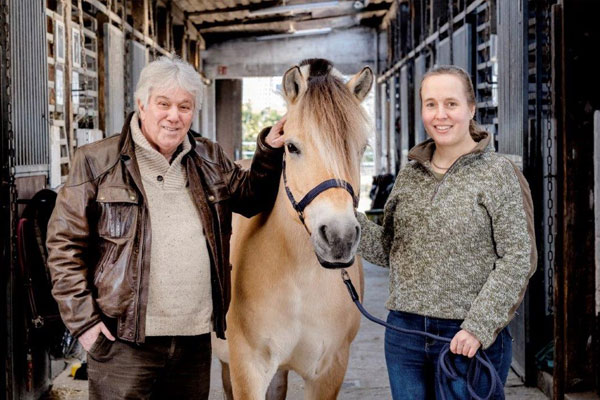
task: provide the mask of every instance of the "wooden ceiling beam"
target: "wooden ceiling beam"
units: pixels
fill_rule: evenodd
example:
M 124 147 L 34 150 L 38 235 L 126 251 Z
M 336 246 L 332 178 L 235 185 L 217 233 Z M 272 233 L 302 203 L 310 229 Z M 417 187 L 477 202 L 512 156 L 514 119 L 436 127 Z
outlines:
M 343 16 L 314 19 L 296 20 L 288 18 L 288 19 L 269 22 L 249 23 L 245 23 L 233 25 L 227 25 L 215 27 L 198 29 L 200 33 L 221 33 L 246 31 L 250 32 L 255 31 L 279 31 L 284 32 L 289 30 L 292 25 L 296 31 L 300 30 L 322 28 L 336 28 L 349 27 L 358 24 L 359 18 L 357 14 Z
M 200 31 L 205 31 L 209 29 L 221 27 L 244 25 L 266 24 L 273 23 L 293 21 L 316 20 L 324 20 L 328 18 L 349 17 L 357 18 L 358 20 L 371 17 L 375 15 L 380 16 L 388 11 L 388 3 L 382 2 L 373 5 L 358 12 L 351 9 L 338 11 L 337 13 L 329 12 L 321 15 L 309 12 L 299 13 L 292 15 L 273 15 L 244 19 L 240 18 L 236 19 L 212 22 L 199 23 L 195 22 L 196 28 Z
M 297 15 L 293 16 L 272 16 L 253 19 L 241 20 L 233 20 L 204 23 L 199 24 L 195 23 L 196 28 L 200 31 L 208 29 L 224 27 L 230 26 L 245 25 L 266 24 L 301 20 L 306 19 L 306 15 Z
M 214 9 L 198 11 L 190 12 L 186 14 L 190 17 L 199 17 L 215 15 L 227 13 L 231 12 L 248 11 L 253 11 L 271 7 L 280 5 L 281 1 L 275 0 L 269 1 L 267 0 L 260 3 L 255 3 L 246 5 L 242 5 L 228 8 Z

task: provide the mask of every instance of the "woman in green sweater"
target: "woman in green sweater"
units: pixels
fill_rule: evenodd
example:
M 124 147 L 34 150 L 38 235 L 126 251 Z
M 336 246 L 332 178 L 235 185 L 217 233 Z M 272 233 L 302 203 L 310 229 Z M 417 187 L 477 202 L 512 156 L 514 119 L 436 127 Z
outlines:
M 507 327 L 523 297 L 529 277 L 534 273 L 537 258 L 534 235 L 532 201 L 527 183 L 519 169 L 510 161 L 494 152 L 490 134 L 480 129 L 473 119 L 476 106 L 474 90 L 469 75 L 456 66 L 440 66 L 428 72 L 421 82 L 422 121 L 430 138 L 409 151 L 409 163 L 400 171 L 385 207 L 383 227 L 376 225 L 360 215 L 362 234 L 359 252 L 367 261 L 390 268 L 390 296 L 385 306 L 390 310 L 388 322 L 399 327 L 423 331 L 451 338 L 450 350 L 458 372 L 465 376 L 469 361 L 481 347 L 485 350 L 504 384 L 511 363 L 512 341 Z M 394 399 L 470 399 L 465 379 L 450 380 L 448 386 L 441 389 L 434 385 L 436 372 L 435 363 L 444 343 L 419 336 L 400 333 L 387 329 L 385 339 L 386 361 Z M 475 389 L 481 395 L 488 392 L 489 380 L 484 377 Z

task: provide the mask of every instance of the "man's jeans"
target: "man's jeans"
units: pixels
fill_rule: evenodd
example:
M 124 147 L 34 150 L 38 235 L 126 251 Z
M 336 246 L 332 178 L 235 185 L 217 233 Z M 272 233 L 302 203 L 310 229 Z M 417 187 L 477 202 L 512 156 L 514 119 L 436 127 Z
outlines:
M 442 348 L 446 343 L 421 336 L 400 333 L 386 328 L 385 339 L 385 355 L 393 399 L 398 400 L 440 399 L 441 395 L 435 383 L 437 358 Z M 462 320 L 456 320 L 433 318 L 391 310 L 386 321 L 391 325 L 407 329 L 423 331 L 451 339 L 459 331 Z M 495 342 L 485 352 L 495 367 L 502 381 L 502 388 L 506 381 L 512 358 L 512 339 L 507 327 L 499 333 Z M 448 378 L 443 388 L 446 399 L 466 400 L 470 398 L 464 378 L 470 361 L 467 357 L 459 356 L 449 353 L 450 360 L 456 368 L 459 378 L 455 380 Z M 475 389 L 479 396 L 485 396 L 490 390 L 488 374 L 483 372 Z
M 112 342 L 101 334 L 88 353 L 89 398 L 93 400 L 104 399 L 208 399 L 210 380 L 211 350 L 210 333 L 198 336 L 146 337 L 146 342 L 139 345 L 118 340 Z

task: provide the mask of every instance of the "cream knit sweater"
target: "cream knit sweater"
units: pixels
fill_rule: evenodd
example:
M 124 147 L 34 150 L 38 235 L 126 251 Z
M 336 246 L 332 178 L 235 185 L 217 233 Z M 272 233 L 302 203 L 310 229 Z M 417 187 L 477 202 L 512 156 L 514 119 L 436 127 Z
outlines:
M 149 211 L 152 233 L 148 304 L 146 318 L 146 336 L 179 336 L 203 334 L 212 331 L 212 305 L 210 260 L 200 217 L 187 186 L 186 172 L 181 160 L 191 149 L 190 141 L 184 140 L 182 150 L 170 163 L 156 150 L 151 146 L 141 131 L 137 114 L 132 117 L 130 126 L 135 147 L 135 152 L 141 175 Z

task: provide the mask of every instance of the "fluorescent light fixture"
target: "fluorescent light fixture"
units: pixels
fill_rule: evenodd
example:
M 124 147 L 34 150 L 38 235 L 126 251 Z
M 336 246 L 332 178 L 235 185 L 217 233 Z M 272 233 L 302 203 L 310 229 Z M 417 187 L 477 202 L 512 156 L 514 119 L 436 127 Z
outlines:
M 257 38 L 255 39 L 261 41 L 266 40 L 288 38 L 294 37 L 309 36 L 327 34 L 333 30 L 329 27 L 327 28 L 311 29 L 303 30 L 287 33 L 268 35 L 255 37 Z
M 353 2 L 353 8 L 356 10 L 361 10 L 367 6 L 369 2 L 369 0 L 357 0 Z
M 248 16 L 252 17 L 287 13 L 291 13 L 311 11 L 316 9 L 329 8 L 336 7 L 340 5 L 340 1 L 325 1 L 321 2 L 302 4 L 297 4 L 278 6 L 261 9 L 249 12 Z

